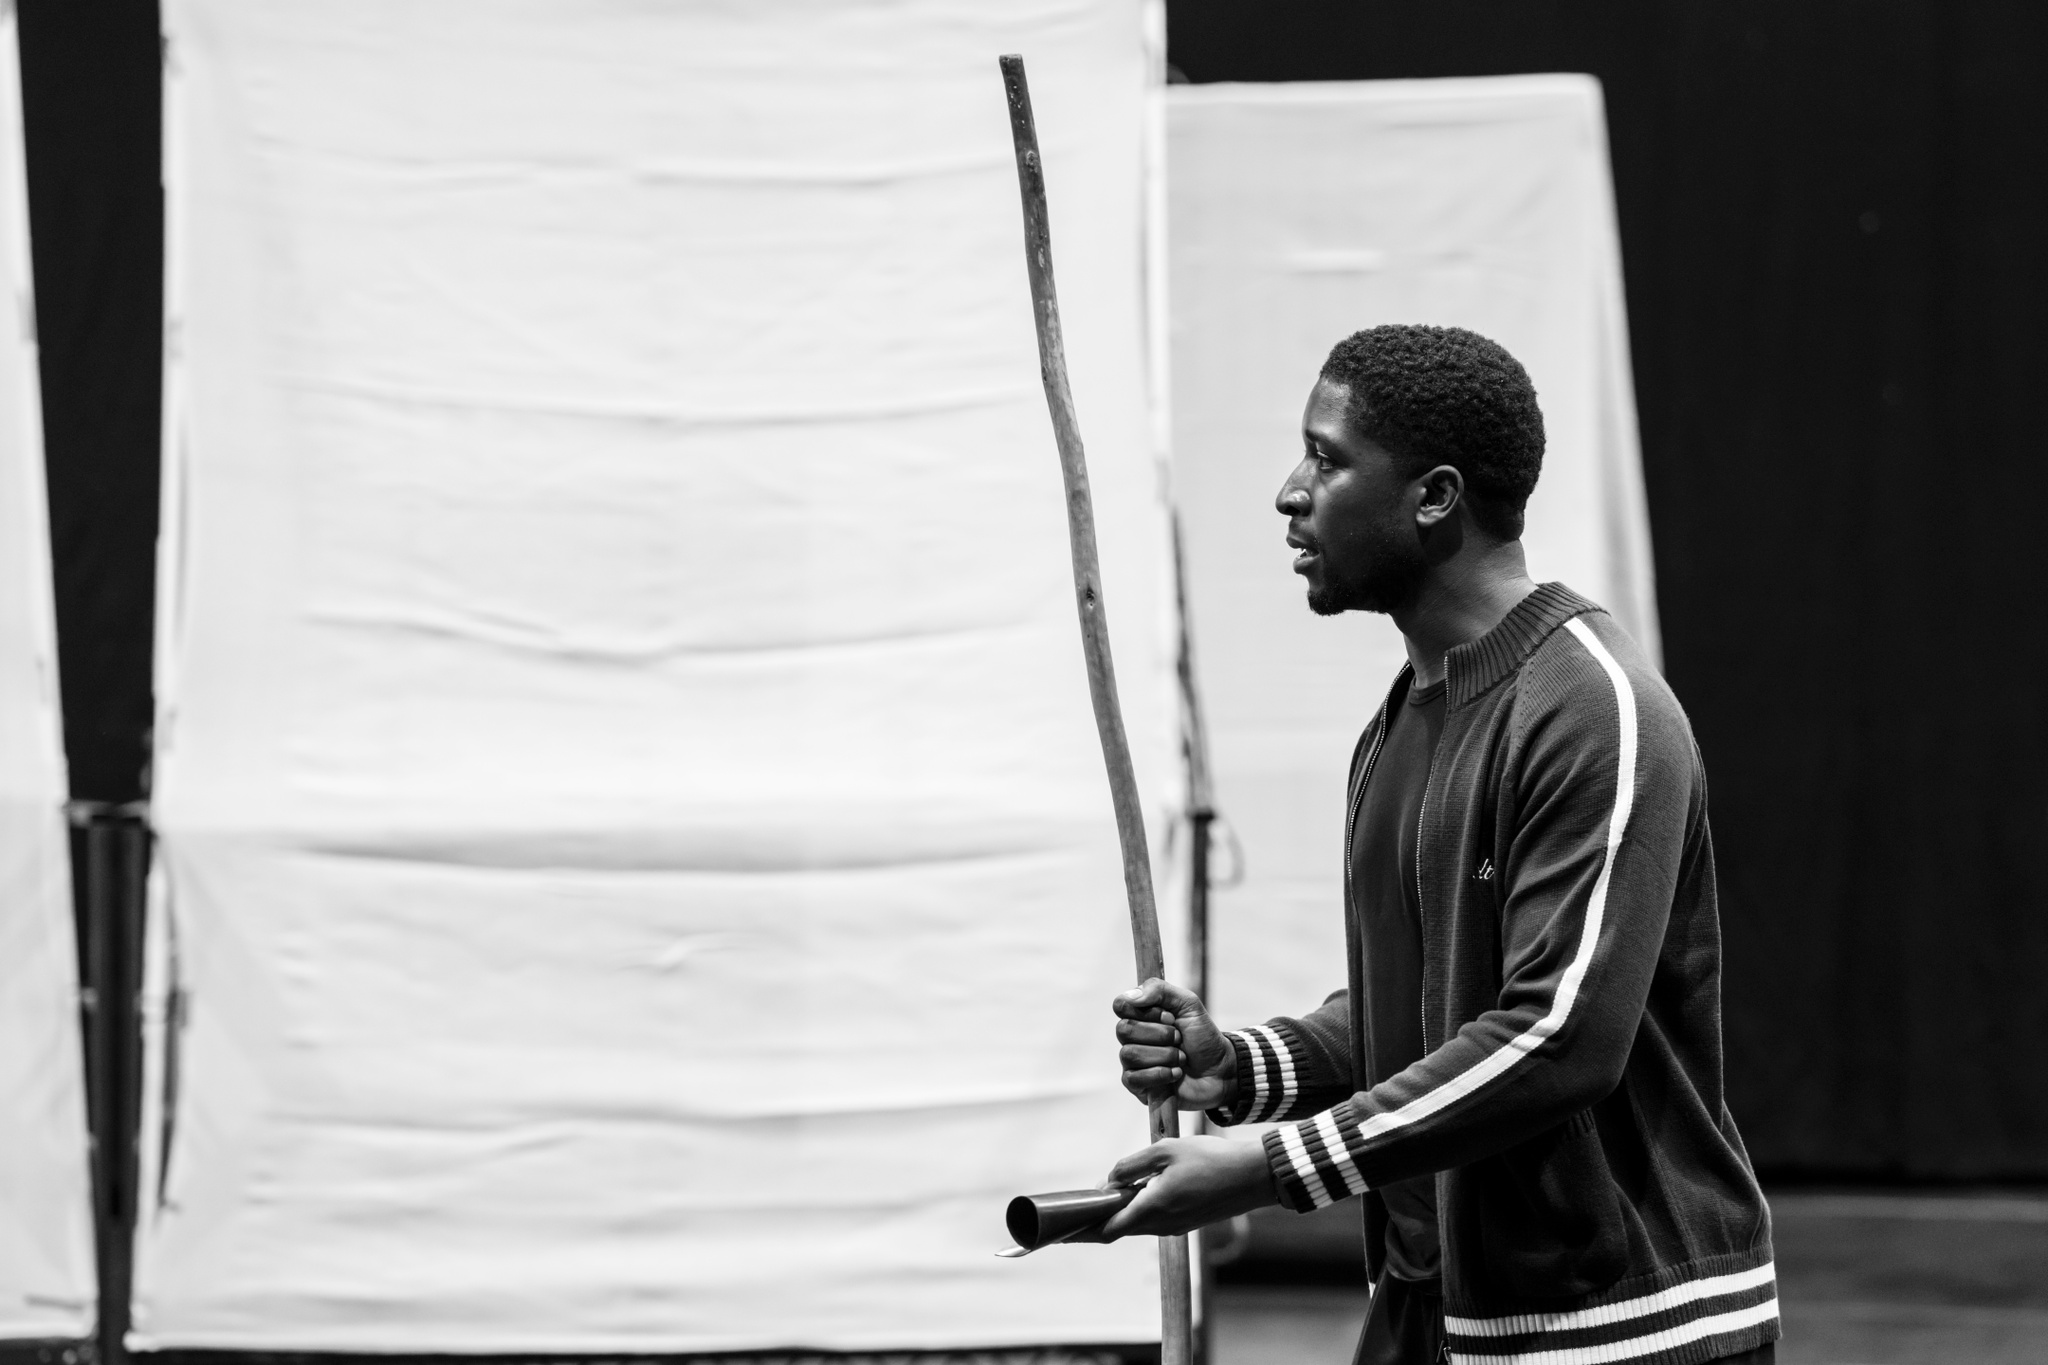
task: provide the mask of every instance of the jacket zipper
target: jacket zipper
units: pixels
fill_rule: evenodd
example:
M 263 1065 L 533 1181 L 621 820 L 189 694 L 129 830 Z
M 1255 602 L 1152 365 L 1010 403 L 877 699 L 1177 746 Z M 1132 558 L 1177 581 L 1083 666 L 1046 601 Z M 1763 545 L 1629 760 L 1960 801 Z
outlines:
M 1404 679 L 1412 675 L 1412 666 L 1405 664 L 1390 687 L 1381 709 L 1379 726 L 1360 770 L 1358 783 L 1350 796 L 1345 829 L 1343 894 L 1347 913 L 1347 939 L 1358 919 L 1352 894 L 1353 878 L 1353 849 L 1356 823 L 1362 804 L 1363 797 L 1390 727 L 1391 707 Z M 1354 1009 L 1363 1012 L 1363 1000 L 1354 1001 Z M 1361 1055 L 1359 1074 L 1366 1074 Z
M 1429 764 L 1426 770 L 1424 791 L 1419 802 L 1415 840 L 1415 882 L 1417 894 L 1418 928 L 1423 950 L 1423 970 L 1419 991 L 1420 1021 L 1424 1056 L 1431 1052 L 1427 987 L 1428 961 L 1428 946 L 1424 923 L 1422 867 L 1422 833 L 1429 787 L 1434 775 L 1435 758 L 1441 746 L 1441 735 L 1437 745 L 1433 747 Z M 1446 654 L 1444 680 L 1447 729 L 1449 696 L 1449 656 Z
M 1412 673 L 1412 666 L 1404 664 L 1390 688 L 1381 710 L 1379 727 L 1361 769 L 1357 786 L 1351 796 L 1347 816 L 1344 855 L 1345 886 L 1344 890 L 1347 906 L 1351 900 L 1352 876 L 1352 854 L 1356 820 L 1362 805 L 1363 794 L 1384 743 L 1390 723 L 1390 709 L 1396 692 L 1401 688 L 1403 679 Z

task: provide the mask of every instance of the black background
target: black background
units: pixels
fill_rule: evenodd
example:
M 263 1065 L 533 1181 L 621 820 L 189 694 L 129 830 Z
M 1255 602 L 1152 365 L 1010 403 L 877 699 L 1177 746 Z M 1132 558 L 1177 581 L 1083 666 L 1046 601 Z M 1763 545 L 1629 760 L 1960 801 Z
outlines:
M 1779 1175 L 1951 1178 L 2048 1177 L 2048 734 L 2048 643 L 2042 522 L 2048 486 L 2042 407 L 2048 359 L 2048 6 L 1888 0 L 1449 0 L 1348 4 L 1173 0 L 1170 58 L 1191 80 L 1299 80 L 1591 71 L 1606 89 L 1668 677 L 1693 718 L 1710 774 L 1727 952 L 1724 1010 L 1731 1102 L 1759 1166 Z
M 2041 522 L 2048 495 L 2042 416 L 2048 291 L 2048 6 L 1919 0 L 1406 0 L 1402 3 L 1172 0 L 1169 54 L 1190 80 L 1290 80 L 1591 71 L 1607 95 L 1668 675 L 1693 717 L 1712 779 L 1726 940 L 1730 1096 L 1758 1164 L 1773 1175 L 1910 1179 L 2048 1178 L 2048 740 L 2042 721 L 2048 674 Z M 75 795 L 121 801 L 143 791 L 158 452 L 161 243 L 157 8 L 146 0 L 21 0 L 24 96 L 67 739 Z

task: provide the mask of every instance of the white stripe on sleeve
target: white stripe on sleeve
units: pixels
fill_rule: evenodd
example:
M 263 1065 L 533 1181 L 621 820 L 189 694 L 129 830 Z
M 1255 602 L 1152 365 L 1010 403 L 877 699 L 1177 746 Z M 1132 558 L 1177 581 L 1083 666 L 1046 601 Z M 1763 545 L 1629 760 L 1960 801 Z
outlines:
M 1312 1121 L 1331 1155 L 1332 1163 L 1337 1167 L 1340 1178 L 1344 1181 L 1347 1194 L 1355 1195 L 1366 1189 L 1366 1183 L 1358 1171 L 1354 1161 L 1345 1144 L 1333 1112 L 1325 1110 Z
M 1334 1201 L 1309 1157 L 1297 1127 L 1290 1125 L 1279 1130 L 1283 1145 L 1298 1177 L 1306 1188 L 1315 1207 L 1319 1208 Z
M 1280 1078 L 1280 1088 L 1277 1098 L 1266 1112 L 1272 1115 L 1284 1114 L 1293 1104 L 1297 1091 L 1297 1083 L 1293 1057 L 1285 1041 L 1277 1032 L 1266 1026 L 1254 1026 L 1246 1032 L 1258 1035 L 1269 1043 L 1276 1059 Z
M 1257 1122 L 1262 1120 L 1269 1106 L 1271 1095 L 1267 1078 L 1267 1065 L 1264 1042 L 1251 1029 L 1236 1032 L 1234 1036 L 1243 1041 L 1251 1057 L 1251 1097 L 1243 1122 Z

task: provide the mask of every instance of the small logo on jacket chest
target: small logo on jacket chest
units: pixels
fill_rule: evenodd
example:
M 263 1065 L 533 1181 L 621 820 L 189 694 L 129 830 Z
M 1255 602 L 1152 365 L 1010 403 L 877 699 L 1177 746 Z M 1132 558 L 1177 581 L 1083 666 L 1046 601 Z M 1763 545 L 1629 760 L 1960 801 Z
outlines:
M 1492 881 L 1495 870 L 1490 858 L 1483 858 L 1478 870 L 1473 874 L 1473 880 L 1483 882 Z

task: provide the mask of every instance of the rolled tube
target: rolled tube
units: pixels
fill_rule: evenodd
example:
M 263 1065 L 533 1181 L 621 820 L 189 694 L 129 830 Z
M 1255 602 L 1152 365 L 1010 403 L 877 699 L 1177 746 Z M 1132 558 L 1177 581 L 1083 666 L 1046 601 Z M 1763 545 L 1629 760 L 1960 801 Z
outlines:
M 1068 1191 L 1016 1196 L 1006 1208 L 1006 1226 L 1019 1248 L 1031 1252 L 1049 1245 L 1078 1240 L 1097 1240 L 1089 1234 L 1097 1233 L 1108 1220 L 1131 1202 L 1138 1192 L 1136 1186 L 1104 1190 L 1098 1189 Z

